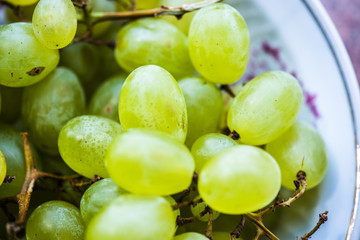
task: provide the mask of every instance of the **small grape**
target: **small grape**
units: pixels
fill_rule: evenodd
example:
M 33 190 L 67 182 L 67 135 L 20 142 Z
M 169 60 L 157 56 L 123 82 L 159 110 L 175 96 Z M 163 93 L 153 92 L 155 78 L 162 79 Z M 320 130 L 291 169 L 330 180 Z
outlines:
M 147 128 L 165 132 L 170 134 L 183 143 L 186 137 L 188 123 L 185 99 L 176 81 L 169 72 L 160 67 L 153 65 L 149 65 L 138 68 L 129 75 L 124 84 L 120 94 L 119 107 L 119 116 L 123 129 L 136 128 Z
M 60 154 L 66 163 L 76 172 L 91 179 L 95 175 L 103 177 L 108 177 L 108 174 L 105 168 L 104 163 L 105 152 L 113 138 L 119 133 L 121 132 L 121 127 L 119 123 L 106 118 L 95 116 L 80 116 L 68 121 L 59 134 L 58 145 Z
M 164 198 L 156 196 L 150 196 L 126 194 L 118 197 L 112 201 L 106 206 L 92 219 L 87 228 L 85 240 L 97 240 L 101 239 L 108 240 L 133 240 L 137 239 L 146 240 L 171 240 L 175 231 L 175 221 L 173 211 L 169 203 Z
M 173 240 L 208 240 L 208 238 L 201 234 L 193 232 L 189 232 L 185 233 L 175 236 Z
M 137 0 L 136 3 L 136 9 L 142 10 L 143 9 L 150 9 L 157 8 L 161 6 L 160 0 Z
M 238 143 L 229 137 L 219 133 L 211 133 L 203 136 L 197 139 L 191 148 L 191 152 L 195 160 L 195 172 L 199 173 L 206 163 L 216 154 L 220 152 L 225 149 L 238 145 Z
M 199 202 L 201 203 L 197 203 L 195 206 L 191 206 L 191 211 L 194 216 L 196 216 L 203 212 L 208 205 L 204 202 Z M 209 221 L 209 213 L 206 213 L 205 215 L 199 218 L 200 221 L 207 222 Z M 220 215 L 221 214 L 217 211 L 213 210 L 213 220 L 216 220 Z M 200 196 L 197 196 L 194 200 L 200 199 Z
M 5 0 L 5 1 L 10 3 L 16 6 L 26 6 L 31 5 L 39 1 L 40 0 Z
M 26 225 L 26 240 L 37 240 L 44 239 L 50 240 L 55 239 L 78 240 L 82 240 L 84 233 L 84 225 L 79 211 L 76 207 L 69 203 L 62 201 L 50 201 L 43 204 L 36 208 L 29 218 Z
M 231 131 L 235 130 L 240 136 L 241 143 L 254 145 L 260 145 L 268 143 L 276 139 L 294 124 L 300 110 L 302 103 L 302 90 L 297 80 L 291 75 L 285 72 L 279 71 L 271 71 L 260 75 L 253 79 L 242 88 L 230 107 L 228 114 L 228 125 Z
M 280 190 L 281 180 L 281 175 L 279 166 L 270 154 L 259 148 L 251 146 L 239 145 L 224 150 L 214 156 L 210 160 L 199 173 L 198 188 L 201 198 L 213 209 L 225 214 L 240 214 L 249 213 L 261 209 L 270 203 L 276 196 Z
M 177 204 L 177 203 L 174 199 L 173 197 L 169 196 L 163 196 L 163 198 L 167 200 L 170 204 L 172 206 Z M 180 208 L 173 210 L 175 219 L 178 217 L 180 217 Z
M 95 183 L 88 188 L 83 195 L 81 199 L 80 206 L 80 210 L 82 218 L 87 225 L 93 217 L 108 203 L 112 200 L 121 195 L 128 192 L 120 188 L 111 178 L 107 178 L 99 181 Z
M 308 190 L 318 185 L 324 177 L 326 173 L 328 162 L 326 148 L 325 144 L 318 132 L 311 126 L 305 123 L 297 122 L 287 131 L 281 136 L 274 141 L 266 145 L 265 150 L 275 158 L 279 165 L 281 170 L 282 184 L 285 187 L 289 189 L 294 189 L 293 181 L 297 179 L 297 174 L 300 170 L 305 172 Z
M 7 171 L 6 165 L 5 158 L 1 150 L 0 151 L 0 187 L 3 182 L 5 178 Z
M 199 10 L 194 17 L 191 23 L 189 31 L 189 49 L 191 60 L 196 70 L 206 79 L 214 83 L 225 84 L 230 84 L 236 82 L 242 75 L 245 70 L 247 64 L 250 46 L 249 32 L 246 24 L 243 18 L 236 9 L 226 4 L 220 3 L 212 4 Z
M 111 178 L 121 187 L 133 193 L 140 194 L 167 195 L 177 193 L 189 187 L 192 179 L 194 168 L 194 161 L 188 149 L 182 144 L 167 134 L 149 129 L 131 129 L 126 131 L 114 138 L 109 147 L 105 159 L 105 166 Z
M 32 20 L 34 32 L 36 37 L 42 44 L 48 48 L 53 49 L 59 49 L 69 45 L 75 36 L 76 31 L 77 27 L 77 17 L 75 8 L 71 0 L 40 0 L 36 7 L 34 11 Z

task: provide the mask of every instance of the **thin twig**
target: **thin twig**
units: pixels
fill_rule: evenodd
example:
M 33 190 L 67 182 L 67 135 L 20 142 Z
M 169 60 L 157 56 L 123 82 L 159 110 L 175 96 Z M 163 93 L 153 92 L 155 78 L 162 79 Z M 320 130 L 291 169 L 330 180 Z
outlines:
M 187 218 L 183 218 L 179 216 L 177 217 L 176 222 L 179 227 L 183 226 L 184 225 L 192 222 L 199 219 L 208 213 L 209 213 L 210 209 L 209 207 L 206 207 L 202 212 L 195 216 Z
M 209 210 L 209 219 L 205 235 L 209 240 L 212 240 L 212 236 L 213 224 L 213 210 L 209 207 L 208 206 Z
M 197 199 L 189 201 L 182 202 L 175 205 L 172 205 L 172 209 L 175 210 L 185 206 L 193 205 L 193 206 L 199 203 L 203 202 L 204 201 L 200 198 L 198 199 Z
M 242 230 L 244 226 L 245 222 L 245 217 L 243 216 L 242 215 L 240 223 L 238 225 L 231 233 L 231 240 L 235 240 L 236 238 L 240 238 L 241 236 Z
M 262 230 L 265 235 L 271 240 L 279 240 L 279 238 L 278 238 L 267 228 L 265 226 L 262 222 L 262 218 L 261 220 L 258 215 L 251 213 L 247 214 L 246 215 L 246 216 L 257 228 Z
M 307 240 L 319 229 L 321 225 L 325 223 L 328 219 L 328 215 L 327 217 L 328 211 L 324 211 L 326 212 L 319 214 L 319 219 L 316 225 L 311 231 L 300 238 L 300 240 Z
M 235 98 L 235 96 L 236 96 L 232 90 L 229 85 L 220 85 L 220 89 L 225 91 L 227 93 L 233 98 Z

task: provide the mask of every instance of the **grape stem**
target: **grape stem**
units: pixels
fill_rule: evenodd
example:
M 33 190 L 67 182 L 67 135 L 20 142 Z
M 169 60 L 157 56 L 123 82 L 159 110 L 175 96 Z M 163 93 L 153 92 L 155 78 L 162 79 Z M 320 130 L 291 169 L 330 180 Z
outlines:
M 4 179 L 3 183 L 11 183 L 15 178 L 15 176 L 6 175 Z
M 172 209 L 175 210 L 176 210 L 182 207 L 192 205 L 194 206 L 199 203 L 203 202 L 204 201 L 200 198 L 198 199 L 197 199 L 189 201 L 182 202 L 175 205 L 172 205 Z
M 208 239 L 212 240 L 212 236 L 213 224 L 213 211 L 210 207 L 206 207 L 209 209 L 209 219 L 205 235 Z
M 210 209 L 209 207 L 206 207 L 202 212 L 195 216 L 187 218 L 183 218 L 179 216 L 177 217 L 176 222 L 179 227 L 183 226 L 184 225 L 192 222 L 199 219 L 208 213 L 209 213 Z
M 236 238 L 240 238 L 241 236 L 242 230 L 244 226 L 245 222 L 245 217 L 243 216 L 242 215 L 240 223 L 238 225 L 231 233 L 231 240 L 235 240 Z
M 232 90 L 229 85 L 220 85 L 220 90 L 222 90 L 226 92 L 227 94 L 233 98 L 235 98 L 235 96 L 236 96 Z
M 328 215 L 327 217 L 328 211 L 324 211 L 326 212 L 319 214 L 319 219 L 316 225 L 311 231 L 300 238 L 300 240 L 307 240 L 319 229 L 321 225 L 325 223 L 328 219 Z

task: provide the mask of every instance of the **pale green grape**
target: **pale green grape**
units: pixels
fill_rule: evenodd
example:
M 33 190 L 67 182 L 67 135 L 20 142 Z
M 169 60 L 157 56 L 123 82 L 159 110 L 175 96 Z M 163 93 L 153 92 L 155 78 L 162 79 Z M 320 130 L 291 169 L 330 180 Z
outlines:
M 274 141 L 266 145 L 266 151 L 270 153 L 275 158 L 279 165 L 281 170 L 282 184 L 285 187 L 289 189 L 294 189 L 293 181 L 297 179 L 296 175 L 300 170 L 306 173 L 306 181 L 308 185 L 308 190 L 318 185 L 325 176 L 328 164 L 326 148 L 325 144 L 318 132 L 311 126 L 305 123 L 297 122 L 286 132 Z
M 217 132 L 219 128 L 220 122 L 224 112 L 224 105 L 222 96 L 221 92 L 216 85 L 207 82 L 203 79 L 198 77 L 192 77 L 190 78 L 185 78 L 179 81 L 179 85 L 185 99 L 188 117 L 188 130 L 186 140 L 185 142 L 188 147 L 191 147 L 195 140 L 201 136 L 207 133 Z
M 157 8 L 161 6 L 160 0 L 137 0 L 136 3 L 136 9 L 141 9 L 139 10 L 146 9 L 150 9 Z
M 84 237 L 84 225 L 79 211 L 76 207 L 69 203 L 62 201 L 50 201 L 43 204 L 36 208 L 34 212 L 30 216 L 26 225 L 26 240 L 55 240 L 59 239 L 74 240 L 82 240 Z
M 31 5 L 39 1 L 40 0 L 5 0 L 5 1 L 10 3 L 16 6 L 26 6 Z
M 251 146 L 239 145 L 224 150 L 214 156 L 210 160 L 201 171 L 199 175 L 198 189 L 201 197 L 211 208 L 220 212 L 228 214 L 242 214 L 252 212 L 261 209 L 270 203 L 276 196 L 280 190 L 281 180 L 281 175 L 279 166 L 270 154 L 259 148 Z
M 240 136 L 241 142 L 253 145 L 260 145 L 268 143 L 276 139 L 294 124 L 302 104 L 302 90 L 297 80 L 291 75 L 287 73 L 279 71 L 271 71 L 260 75 L 252 80 L 244 86 L 234 100 L 229 110 L 227 119 L 228 125 L 231 131 L 235 130 Z
M 109 79 L 100 86 L 94 94 L 91 99 L 89 107 L 89 113 L 100 116 L 106 117 L 115 121 L 119 121 L 119 114 L 118 109 L 120 92 L 127 76 L 124 74 L 120 74 L 115 76 L 114 76 Z
M 242 16 L 232 7 L 226 4 L 220 3 L 212 4 L 199 10 L 194 17 L 191 23 L 189 31 L 189 51 L 192 62 L 196 70 L 206 79 L 212 82 L 222 84 L 230 84 L 236 82 L 242 75 L 245 70 L 247 64 L 250 46 L 249 32 L 246 24 Z
M 191 205 L 191 211 L 194 216 L 196 216 L 203 212 L 208 205 L 204 202 L 199 202 L 201 203 L 197 203 L 195 206 Z M 207 222 L 209 221 L 209 213 L 206 213 L 205 215 L 199 218 L 200 221 Z M 221 214 L 217 211 L 213 210 L 213 220 L 216 220 L 220 215 Z M 200 196 L 198 196 L 193 200 L 200 199 Z
M 80 206 L 80 210 L 83 220 L 87 225 L 93 217 L 108 203 L 112 200 L 121 195 L 127 193 L 126 191 L 121 188 L 110 178 L 106 178 L 95 183 L 88 188 L 83 195 L 81 199 Z
M 171 206 L 176 205 L 177 203 L 174 199 L 173 197 L 169 196 L 163 196 L 164 198 L 165 199 L 169 202 Z M 173 210 L 175 219 L 179 216 L 180 218 L 180 208 Z
M 175 230 L 175 221 L 172 209 L 170 205 L 164 198 L 155 196 L 146 196 L 126 194 L 115 199 L 106 206 L 92 219 L 87 228 L 85 240 L 120 240 L 171 240 Z
M 149 129 L 130 129 L 114 138 L 107 151 L 105 159 L 105 166 L 111 178 L 121 187 L 133 193 L 140 194 L 167 195 L 173 194 L 181 191 L 189 187 L 192 179 L 194 168 L 194 161 L 188 149 L 182 144 L 167 134 Z
M 102 64 L 100 68 L 97 69 L 97 71 L 96 76 L 102 80 L 107 79 L 114 76 L 115 75 L 121 74 L 125 74 L 115 59 L 114 50 L 110 48 L 107 46 L 101 45 L 103 46 L 97 46 L 97 50 L 99 54 L 100 61 L 101 63 L 105 63 L 107 64 Z M 115 35 L 111 40 L 115 38 L 118 31 L 117 31 Z
M 11 123 L 19 119 L 21 114 L 22 90 L 22 88 L 13 88 L 2 86 L 0 84 L 1 100 L 1 104 L 0 121 L 3 122 Z
M 85 112 L 85 99 L 82 87 L 76 75 L 70 70 L 61 67 L 56 69 L 43 80 L 40 82 L 24 89 L 22 108 L 22 121 L 24 126 L 33 142 L 38 148 L 47 153 L 54 155 L 58 155 L 58 137 L 60 131 L 67 121 Z
M 219 133 L 211 133 L 203 136 L 197 139 L 193 145 L 191 149 L 191 152 L 195 160 L 195 172 L 200 173 L 200 172 L 203 167 L 216 153 L 220 152 L 225 149 L 238 145 L 238 143 L 229 137 Z
M 1 150 L 0 151 L 0 187 L 3 182 L 6 175 L 7 170 L 6 165 L 5 158 Z
M 120 121 L 124 129 L 135 128 L 149 128 L 169 133 L 181 142 L 185 141 L 188 126 L 186 106 L 184 97 L 175 79 L 165 70 L 160 67 L 153 65 L 148 65 L 137 69 L 129 75 L 125 82 L 121 91 L 119 105 L 119 115 Z
M 23 140 L 20 134 L 20 131 L 15 128 L 11 126 L 6 124 L 0 123 L 0 150 L 4 155 L 7 167 L 7 175 L 15 176 L 15 179 L 9 184 L 4 184 L 0 186 L 0 199 L 7 197 L 14 196 L 19 193 L 22 187 L 25 178 L 26 170 L 24 152 L 24 147 Z M 31 151 L 37 168 L 40 169 L 39 162 L 39 158 L 37 152 L 30 142 Z
M 208 238 L 203 235 L 199 233 L 192 232 L 188 232 L 186 233 L 185 233 L 175 236 L 173 240 L 208 240 Z
M 121 127 L 119 123 L 106 118 L 95 116 L 80 116 L 68 121 L 61 131 L 59 135 L 58 145 L 60 153 L 65 162 L 76 172 L 89 178 L 91 178 L 95 175 L 103 177 L 107 177 L 108 175 L 104 165 L 104 159 L 107 148 L 114 137 L 121 132 Z
M 42 45 L 35 37 L 31 23 L 12 23 L 14 24 L 9 24 L 0 28 L 0 37 L 1 41 L 0 48 L 0 56 L 7 56 L 0 58 L 0 84 L 11 87 L 18 87 L 31 85 L 45 78 L 57 65 L 59 61 L 59 54 L 58 50 L 49 49 Z
M 161 19 L 145 18 L 132 22 L 120 30 L 116 40 L 115 56 L 117 61 L 122 68 L 127 71 L 130 72 L 141 66 L 151 64 L 157 65 L 167 70 L 176 78 L 178 78 L 193 74 L 194 70 L 189 57 L 188 48 L 188 40 L 185 34 L 180 31 L 176 27 Z
M 75 36 L 76 31 L 77 27 L 77 17 L 75 8 L 71 0 L 40 0 L 36 7 L 34 11 L 32 20 L 34 32 L 36 37 L 42 44 L 48 48 L 53 49 L 59 49 L 69 45 Z

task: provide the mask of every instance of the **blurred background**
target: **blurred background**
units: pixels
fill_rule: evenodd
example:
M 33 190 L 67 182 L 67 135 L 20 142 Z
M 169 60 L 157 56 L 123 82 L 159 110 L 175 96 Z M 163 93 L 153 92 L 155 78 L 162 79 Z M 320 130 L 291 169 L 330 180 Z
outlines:
M 343 40 L 348 51 L 356 72 L 358 81 L 360 84 L 360 0 L 320 0 L 328 12 L 339 32 Z

